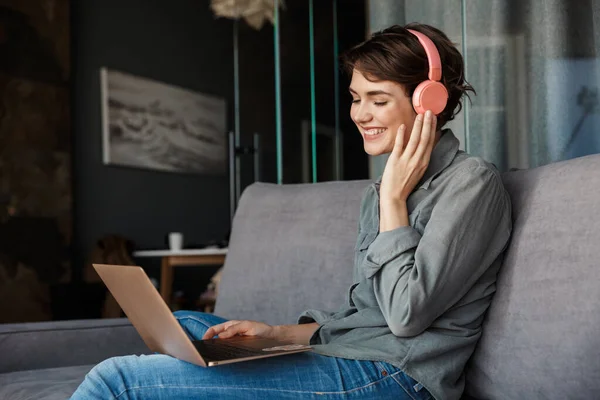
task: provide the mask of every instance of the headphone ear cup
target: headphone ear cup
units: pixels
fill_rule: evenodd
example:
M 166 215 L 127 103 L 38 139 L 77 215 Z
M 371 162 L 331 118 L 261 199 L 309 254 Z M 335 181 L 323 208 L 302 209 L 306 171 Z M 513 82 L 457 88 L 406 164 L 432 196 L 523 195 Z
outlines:
M 427 110 L 431 110 L 435 115 L 439 115 L 445 109 L 448 98 L 448 93 L 444 85 L 436 81 L 428 80 L 420 83 L 415 90 L 412 97 L 413 106 L 417 114 L 424 114 Z

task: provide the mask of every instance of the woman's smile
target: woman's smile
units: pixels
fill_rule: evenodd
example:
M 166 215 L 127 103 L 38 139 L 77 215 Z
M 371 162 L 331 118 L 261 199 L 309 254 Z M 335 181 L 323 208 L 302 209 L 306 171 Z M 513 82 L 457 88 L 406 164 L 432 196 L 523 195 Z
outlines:
M 386 133 L 387 129 L 388 128 L 374 127 L 361 127 L 364 139 L 365 140 L 376 140 L 380 138 Z

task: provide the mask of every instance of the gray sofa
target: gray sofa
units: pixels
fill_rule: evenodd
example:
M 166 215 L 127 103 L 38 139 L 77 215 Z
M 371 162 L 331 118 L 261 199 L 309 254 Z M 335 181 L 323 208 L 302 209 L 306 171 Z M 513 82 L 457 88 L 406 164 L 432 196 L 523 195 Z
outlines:
M 481 399 L 600 399 L 600 154 L 528 170 L 505 173 L 505 183 L 511 194 L 514 210 L 514 232 L 498 281 L 497 291 L 484 323 L 484 334 L 466 370 L 466 396 Z M 300 312 L 307 308 L 338 309 L 351 282 L 352 259 L 360 199 L 368 181 L 353 181 L 302 185 L 253 184 L 244 192 L 235 219 L 227 258 L 215 312 L 229 318 L 249 318 L 274 323 L 293 323 Z M 0 327 L 0 399 L 63 399 L 69 396 L 93 364 L 110 356 L 148 351 L 126 319 L 6 325 Z

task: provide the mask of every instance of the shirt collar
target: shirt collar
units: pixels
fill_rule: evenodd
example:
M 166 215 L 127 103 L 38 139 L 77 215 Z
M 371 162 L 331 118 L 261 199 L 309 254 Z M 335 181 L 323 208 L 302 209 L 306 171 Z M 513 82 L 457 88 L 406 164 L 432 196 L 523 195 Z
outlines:
M 418 188 L 428 189 L 432 180 L 451 164 L 459 150 L 459 141 L 450 129 L 442 130 L 440 139 L 433 149 L 428 167 L 423 176 L 417 185 Z M 376 182 L 376 186 L 379 187 L 382 177 L 380 176 Z

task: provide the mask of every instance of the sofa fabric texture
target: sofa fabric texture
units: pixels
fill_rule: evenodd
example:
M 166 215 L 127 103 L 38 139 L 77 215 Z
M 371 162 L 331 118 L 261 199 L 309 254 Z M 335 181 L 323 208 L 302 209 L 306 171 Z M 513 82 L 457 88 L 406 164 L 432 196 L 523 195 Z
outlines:
M 354 250 L 358 229 L 358 220 L 362 195 L 370 183 L 366 180 L 292 185 L 254 184 L 247 188 L 242 197 L 234 219 L 228 254 L 224 268 L 215 309 L 216 314 L 229 319 L 254 319 L 273 324 L 295 324 L 301 312 L 308 308 L 328 309 L 334 311 L 341 307 L 352 281 Z
M 94 364 L 108 357 L 126 354 L 140 354 L 149 351 L 131 324 L 125 319 L 100 319 L 98 320 L 80 320 L 53 322 L 10 324 L 0 325 L 0 373 L 19 371 L 33 369 L 53 368 L 67 366 Z
M 497 290 L 483 325 L 483 333 L 467 371 L 467 394 L 484 399 L 585 399 L 600 398 L 600 216 L 600 155 L 594 155 L 529 170 L 507 173 L 504 180 L 511 197 L 514 224 L 512 238 L 498 277 Z
M 81 366 L 77 366 L 19 371 L 8 373 L 0 374 L 0 399 L 13 400 L 64 400 L 70 398 L 87 373 L 92 369 L 93 365 L 85 365 Z

